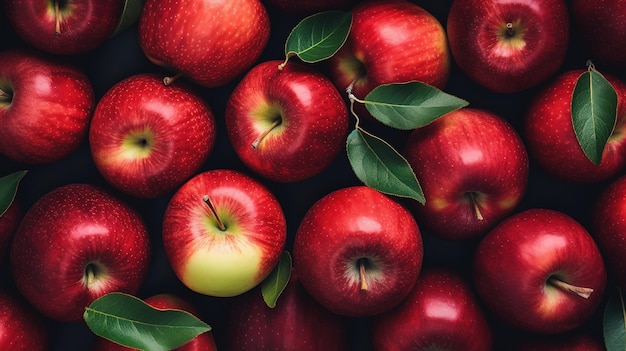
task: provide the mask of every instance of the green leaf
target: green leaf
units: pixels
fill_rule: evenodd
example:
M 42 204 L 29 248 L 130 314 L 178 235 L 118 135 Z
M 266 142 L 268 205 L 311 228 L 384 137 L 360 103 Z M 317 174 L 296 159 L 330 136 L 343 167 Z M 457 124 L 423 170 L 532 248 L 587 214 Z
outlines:
M 591 68 L 578 77 L 572 97 L 571 107 L 572 115 L 572 121 L 577 139 L 586 156 L 595 164 L 600 164 L 604 148 L 614 128 L 616 122 L 617 106 L 617 96 L 616 92 L 610 83 L 598 72 L 595 69 Z
M 401 155 L 389 144 L 380 138 L 369 133 L 360 128 L 356 128 L 348 135 L 347 142 L 347 151 L 350 164 L 356 175 L 364 184 L 383 193 L 403 197 L 412 198 L 423 204 L 426 202 L 421 188 L 415 174 L 411 168 L 407 160 Z
M 455 96 L 446 93 L 433 86 L 417 81 L 405 83 L 397 83 L 381 85 L 375 88 L 361 101 L 372 115 L 384 124 L 397 129 L 410 130 L 429 124 L 437 118 L 451 111 L 467 106 L 468 102 Z
M 144 3 L 145 0 L 126 0 L 124 6 L 123 11 L 118 22 L 117 26 L 113 32 L 112 36 L 114 36 L 136 23 L 139 20 Z
M 284 290 L 288 283 L 290 278 L 292 265 L 292 258 L 288 251 L 284 251 L 278 263 L 270 274 L 262 283 L 261 290 L 263 298 L 268 307 L 273 308 L 275 307 L 279 297 Z
M 287 58 L 296 55 L 303 61 L 309 63 L 317 62 L 331 57 L 342 47 L 346 40 L 350 31 L 352 23 L 352 14 L 349 12 L 334 10 L 315 13 L 305 18 L 292 30 L 287 39 L 285 46 L 285 54 Z
M 114 292 L 105 295 L 93 301 L 91 305 L 85 308 L 84 319 L 90 329 L 97 335 L 127 347 L 148 351 L 162 351 L 175 349 L 185 344 L 198 335 L 211 330 L 211 327 L 186 311 L 171 309 L 163 310 L 155 309 L 140 299 L 127 294 Z
M 615 289 L 614 293 L 611 293 L 606 303 L 603 318 L 603 331 L 605 344 L 607 351 L 622 351 L 626 350 L 626 310 L 624 298 L 621 289 Z
M 0 216 L 2 216 L 13 202 L 15 198 L 19 184 L 22 179 L 28 171 L 22 170 L 10 174 L 0 178 Z

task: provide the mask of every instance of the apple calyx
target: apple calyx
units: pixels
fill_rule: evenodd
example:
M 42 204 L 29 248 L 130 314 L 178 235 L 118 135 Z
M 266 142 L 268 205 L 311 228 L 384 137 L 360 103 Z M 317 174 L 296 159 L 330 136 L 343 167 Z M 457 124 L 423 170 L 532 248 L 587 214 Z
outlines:
M 556 276 L 552 276 L 548 278 L 548 283 L 559 288 L 573 293 L 587 300 L 591 295 L 595 289 L 585 287 L 581 287 L 573 285 L 563 281 Z
M 259 145 L 266 136 L 274 129 L 282 123 L 282 121 L 280 118 L 273 121 L 269 128 L 262 132 L 251 144 L 252 149 L 257 149 Z
M 226 227 L 217 212 L 215 208 L 208 195 L 203 195 L 203 200 L 207 205 L 216 219 L 218 227 L 221 231 L 226 231 Z
M 172 76 L 168 76 L 164 77 L 162 81 L 165 86 L 168 86 L 172 84 L 178 79 L 184 75 L 183 71 L 178 73 Z
M 367 281 L 366 268 L 367 263 L 367 259 L 365 258 L 360 258 L 356 261 L 359 266 L 359 270 L 360 288 L 361 291 L 367 291 L 369 288 Z

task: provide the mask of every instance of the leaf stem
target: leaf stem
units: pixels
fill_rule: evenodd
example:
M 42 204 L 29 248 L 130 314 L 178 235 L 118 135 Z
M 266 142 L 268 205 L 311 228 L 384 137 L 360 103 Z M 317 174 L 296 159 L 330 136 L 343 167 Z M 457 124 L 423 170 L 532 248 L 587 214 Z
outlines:
M 202 200 L 206 203 L 217 221 L 218 227 L 221 231 L 226 231 L 226 227 L 219 216 L 215 208 L 208 195 L 204 195 Z

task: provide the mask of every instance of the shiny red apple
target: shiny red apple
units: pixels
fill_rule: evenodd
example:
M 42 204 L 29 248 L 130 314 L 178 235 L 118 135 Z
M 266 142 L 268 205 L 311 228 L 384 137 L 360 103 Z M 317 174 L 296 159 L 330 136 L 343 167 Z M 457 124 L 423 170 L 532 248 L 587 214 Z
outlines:
M 1 287 L 0 292 L 0 350 L 23 351 L 44 351 L 49 349 L 50 345 L 50 330 L 46 320 L 38 313 L 16 292 Z
M 53 320 L 69 322 L 82 320 L 85 307 L 102 295 L 113 291 L 133 294 L 137 292 L 147 272 L 150 259 L 150 239 L 144 221 L 134 209 L 102 188 L 88 184 L 67 184 L 54 189 L 42 196 L 26 212 L 18 229 L 14 236 L 10 253 L 10 265 L 15 284 L 22 295 L 40 312 Z
M 131 195 L 142 198 L 156 198 L 174 190 L 198 171 L 212 150 L 216 137 L 216 124 L 214 115 L 208 103 L 202 97 L 181 81 L 165 86 L 157 74 L 137 74 L 120 81 L 108 90 L 98 102 L 89 129 L 89 143 L 93 160 L 98 170 L 107 181 L 115 187 Z
M 567 4 L 562 0 L 512 0 L 508 1 L 488 0 L 454 0 L 449 10 L 447 20 L 447 32 L 451 52 L 455 62 L 463 72 L 480 85 L 498 93 L 512 93 L 519 92 L 538 85 L 554 75 L 561 66 L 567 53 L 569 40 L 569 16 Z
M 288 62 L 283 68 L 279 69 L 281 62 L 272 60 L 261 63 L 249 71 L 233 90 L 227 104 L 225 118 L 229 139 L 236 153 L 243 162 L 256 173 L 275 181 L 284 182 L 300 181 L 311 177 L 326 169 L 345 145 L 348 127 L 348 114 L 345 102 L 331 81 L 322 74 L 298 62 Z
M 525 146 L 517 132 L 507 120 L 487 110 L 472 108 L 463 108 L 444 115 L 428 125 L 414 130 L 410 135 L 404 147 L 404 155 L 416 174 L 425 196 L 426 204 L 414 203 L 413 209 L 422 229 L 442 238 L 459 240 L 464 239 L 474 239 L 481 236 L 513 211 L 520 202 L 527 188 L 529 169 L 529 162 Z

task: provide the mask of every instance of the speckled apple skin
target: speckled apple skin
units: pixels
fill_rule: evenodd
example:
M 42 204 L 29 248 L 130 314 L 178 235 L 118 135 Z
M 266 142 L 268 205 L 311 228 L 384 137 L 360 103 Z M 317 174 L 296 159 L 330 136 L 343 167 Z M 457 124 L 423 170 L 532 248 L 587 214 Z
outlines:
M 50 332 L 46 320 L 27 303 L 18 293 L 13 290 L 8 290 L 3 287 L 0 291 L 0 350 L 25 351 L 44 351 L 49 349 L 50 343 Z

